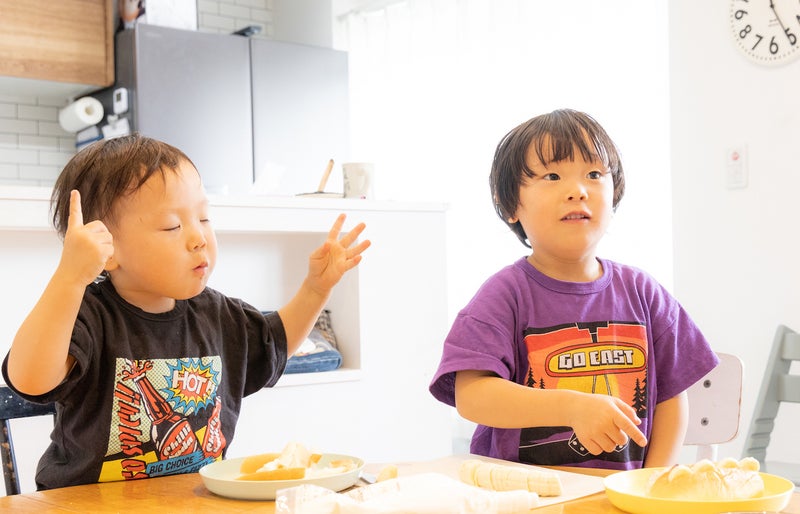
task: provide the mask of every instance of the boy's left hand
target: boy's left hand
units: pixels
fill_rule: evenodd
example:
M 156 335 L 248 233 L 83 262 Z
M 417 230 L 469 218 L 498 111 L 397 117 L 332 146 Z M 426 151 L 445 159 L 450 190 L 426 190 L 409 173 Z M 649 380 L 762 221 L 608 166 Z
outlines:
M 369 240 L 365 240 L 352 247 L 365 228 L 365 223 L 360 223 L 340 238 L 339 236 L 346 218 L 346 214 L 340 214 L 337 218 L 329 232 L 327 240 L 309 256 L 309 271 L 307 279 L 308 286 L 321 295 L 326 295 L 338 282 L 345 273 L 357 265 L 361 260 L 362 254 L 371 244 Z

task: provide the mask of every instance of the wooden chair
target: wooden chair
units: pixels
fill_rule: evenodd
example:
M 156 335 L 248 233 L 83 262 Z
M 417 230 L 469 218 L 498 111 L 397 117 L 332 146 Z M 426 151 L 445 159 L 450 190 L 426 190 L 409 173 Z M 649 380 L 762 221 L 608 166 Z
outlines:
M 704 377 L 687 390 L 689 401 L 689 422 L 684 444 L 697 446 L 697 459 L 717 460 L 718 444 L 730 441 L 735 438 L 739 431 L 743 375 L 743 367 L 741 359 L 733 354 L 717 353 L 720 363 Z
M 0 386 L 0 426 L 0 462 L 2 463 L 6 494 L 11 495 L 19 494 L 20 492 L 14 448 L 11 433 L 11 420 L 22 418 L 46 415 L 55 415 L 56 410 L 54 404 L 37 404 L 29 402 L 23 399 L 6 386 Z
M 783 325 L 778 325 L 762 381 L 756 405 L 743 450 L 743 457 L 751 456 L 759 461 L 764 472 L 779 475 L 793 481 L 796 485 L 800 485 L 800 463 L 789 463 L 766 459 L 767 451 L 781 402 L 800 403 L 800 375 L 790 375 L 792 361 L 800 361 L 800 334 Z

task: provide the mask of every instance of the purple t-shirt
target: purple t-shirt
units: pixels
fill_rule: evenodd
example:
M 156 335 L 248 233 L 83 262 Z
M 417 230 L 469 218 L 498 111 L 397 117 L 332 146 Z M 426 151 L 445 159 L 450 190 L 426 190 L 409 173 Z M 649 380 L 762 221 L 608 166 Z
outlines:
M 547 277 L 522 258 L 487 280 L 469 303 L 458 315 L 444 343 L 442 359 L 430 386 L 432 396 L 451 406 L 455 405 L 454 389 L 455 373 L 462 370 L 485 370 L 517 383 L 537 388 L 563 388 L 616 396 L 633 406 L 642 421 L 639 428 L 649 439 L 655 405 L 684 391 L 717 365 L 718 360 L 706 339 L 675 298 L 652 277 L 639 269 L 600 259 L 604 272 L 598 280 L 586 283 L 566 282 Z M 624 447 L 595 456 L 585 450 L 570 427 L 534 427 L 518 429 L 504 429 L 478 425 L 471 443 L 471 453 L 508 460 L 543 465 L 565 465 L 619 469 L 642 468 L 646 450 L 630 440 Z

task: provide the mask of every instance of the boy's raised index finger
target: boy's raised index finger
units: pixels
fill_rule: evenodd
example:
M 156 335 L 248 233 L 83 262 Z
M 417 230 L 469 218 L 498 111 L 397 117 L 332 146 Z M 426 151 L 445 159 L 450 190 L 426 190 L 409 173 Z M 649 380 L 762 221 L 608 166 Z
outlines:
M 70 193 L 69 216 L 68 221 L 68 227 L 83 226 L 83 218 L 80 194 L 78 190 L 72 190 Z

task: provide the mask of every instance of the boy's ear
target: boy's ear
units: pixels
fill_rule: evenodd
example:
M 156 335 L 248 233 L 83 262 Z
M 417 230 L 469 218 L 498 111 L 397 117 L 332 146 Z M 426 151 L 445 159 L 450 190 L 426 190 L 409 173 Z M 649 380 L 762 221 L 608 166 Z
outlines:
M 112 271 L 118 268 L 118 264 L 112 255 L 111 257 L 109 257 L 105 265 L 104 270 L 105 271 Z

